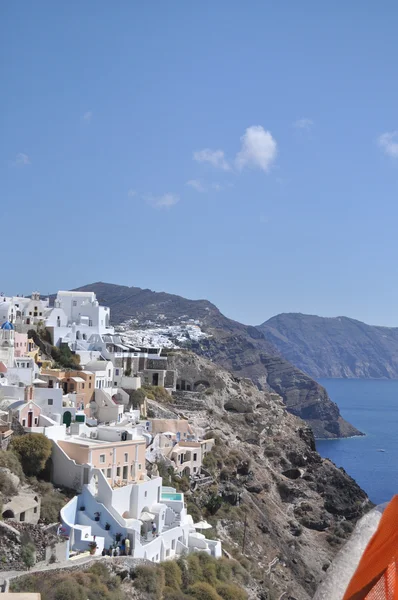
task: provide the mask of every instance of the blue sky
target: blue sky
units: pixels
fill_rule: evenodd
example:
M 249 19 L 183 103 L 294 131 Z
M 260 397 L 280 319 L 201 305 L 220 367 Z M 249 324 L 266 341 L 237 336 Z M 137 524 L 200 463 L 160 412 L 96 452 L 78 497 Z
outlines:
M 225 0 L 193 2 L 73 0 L 64 3 L 23 1 L 3 3 L 0 22 L 1 69 L 0 122 L 0 169 L 2 270 L 1 287 L 5 293 L 51 292 L 100 280 L 212 300 L 228 316 L 254 325 L 280 312 L 302 312 L 328 316 L 347 315 L 375 324 L 398 325 L 398 194 L 398 88 L 396 37 L 397 3 L 292 1 L 278 2 Z

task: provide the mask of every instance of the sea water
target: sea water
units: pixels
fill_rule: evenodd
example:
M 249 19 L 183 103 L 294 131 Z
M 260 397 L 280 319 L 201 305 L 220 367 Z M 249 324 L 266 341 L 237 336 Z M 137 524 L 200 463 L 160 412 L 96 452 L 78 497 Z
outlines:
M 390 500 L 393 495 L 398 493 L 398 380 L 323 379 L 319 381 L 327 390 L 332 400 L 337 403 L 344 418 L 366 435 L 361 437 L 333 440 L 316 440 L 317 451 L 324 457 L 330 458 L 339 467 L 343 467 L 367 493 L 371 500 L 377 504 Z

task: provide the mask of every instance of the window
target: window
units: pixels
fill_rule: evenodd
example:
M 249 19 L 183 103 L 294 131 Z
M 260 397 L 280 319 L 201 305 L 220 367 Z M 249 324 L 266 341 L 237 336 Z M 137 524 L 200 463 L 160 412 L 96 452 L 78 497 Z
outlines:
M 73 306 L 77 306 L 77 302 L 75 299 L 73 302 Z
M 108 378 L 112 377 L 111 376 L 111 369 L 108 369 Z
M 160 560 L 159 559 L 159 554 L 157 554 L 156 557 L 156 561 Z
M 144 496 L 147 497 L 147 491 L 145 491 Z
M 23 419 L 22 422 L 22 426 L 25 427 L 26 425 L 26 419 Z
M 116 472 L 116 476 L 119 477 L 120 477 L 121 471 L 121 467 L 117 467 Z
M 53 405 L 53 399 L 48 399 L 48 405 L 51 406 Z
M 134 465 L 131 465 L 131 475 L 133 478 L 134 474 Z
M 125 453 L 124 456 L 124 462 L 128 462 L 128 453 Z
M 29 312 L 29 315 L 32 316 L 32 312 Z
M 35 417 L 35 422 L 34 420 L 36 426 L 38 423 L 38 417 Z
M 108 468 L 107 471 L 107 477 L 108 479 L 111 478 L 112 474 L 111 472 L 111 468 Z
M 138 470 L 141 471 L 142 469 L 142 464 L 139 464 L 138 466 Z
M 193 456 L 193 460 L 196 461 L 197 459 L 197 453 L 194 453 Z
M 85 385 L 83 382 L 82 384 L 82 389 L 86 388 L 85 387 Z
M 91 382 L 89 382 L 89 389 L 91 389 Z
M 20 515 L 20 521 L 23 522 L 25 521 L 25 512 L 21 512 Z
M 100 457 L 100 463 L 105 463 L 105 454 L 101 454 Z
M 170 549 L 167 549 L 166 552 L 166 557 L 169 557 L 170 555 Z
M 37 507 L 34 507 L 34 512 L 36 515 L 37 511 Z
M 165 520 L 165 514 L 163 511 L 162 516 L 162 520 Z
M 116 369 L 115 372 L 116 376 L 120 375 L 119 374 L 119 369 Z
M 92 327 L 93 325 L 93 323 L 91 319 L 89 319 L 89 326 Z
M 42 312 L 39 312 L 39 316 L 42 316 Z
M 172 543 L 171 546 L 174 551 L 176 543 L 175 538 L 173 541 L 172 539 Z
M 71 383 L 69 387 L 69 388 L 71 392 L 74 391 L 74 384 Z

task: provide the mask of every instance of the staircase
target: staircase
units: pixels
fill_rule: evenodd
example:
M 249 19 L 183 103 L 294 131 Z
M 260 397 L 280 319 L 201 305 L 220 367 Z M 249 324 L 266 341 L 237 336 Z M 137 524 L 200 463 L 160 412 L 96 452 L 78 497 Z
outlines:
M 207 406 L 202 394 L 197 392 L 176 391 L 172 393 L 173 401 L 172 406 L 174 410 L 182 414 L 188 418 L 205 418 L 207 414 Z

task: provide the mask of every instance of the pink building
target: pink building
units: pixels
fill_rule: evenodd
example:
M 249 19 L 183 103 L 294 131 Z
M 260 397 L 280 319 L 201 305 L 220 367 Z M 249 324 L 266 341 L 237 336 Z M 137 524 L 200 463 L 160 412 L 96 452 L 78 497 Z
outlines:
M 15 332 L 14 335 L 14 356 L 17 357 L 22 357 L 27 355 L 28 349 L 28 341 L 27 334 L 25 333 L 21 333 Z

